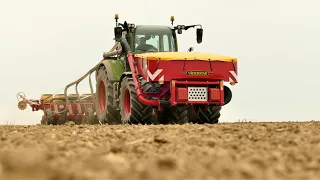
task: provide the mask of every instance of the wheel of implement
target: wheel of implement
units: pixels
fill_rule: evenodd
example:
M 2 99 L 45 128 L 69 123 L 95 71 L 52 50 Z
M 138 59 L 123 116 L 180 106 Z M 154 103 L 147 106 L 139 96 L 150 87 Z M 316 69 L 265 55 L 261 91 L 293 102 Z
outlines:
M 27 107 L 27 103 L 22 101 L 21 100 L 18 104 L 18 108 L 21 110 L 25 110 Z
M 96 107 L 97 120 L 91 122 L 94 124 L 98 124 L 100 120 L 101 123 L 115 124 L 119 124 L 121 123 L 120 118 L 120 114 L 116 107 L 114 107 L 114 98 L 113 85 L 109 80 L 107 74 L 107 70 L 103 66 L 99 68 L 96 79 L 97 84 L 96 85 L 96 96 L 97 96 L 96 100 L 97 108 Z
M 46 118 L 46 122 L 44 122 L 48 125 L 56 125 L 56 123 L 54 117 L 54 113 L 50 110 L 45 110 Z
M 47 120 L 45 116 L 46 115 L 43 115 L 41 121 L 41 125 L 48 125 Z
M 171 124 L 184 124 L 189 122 L 188 111 L 188 107 L 185 105 L 176 105 L 178 106 L 174 106 L 170 107 L 168 117 L 168 123 Z
M 220 112 L 222 108 L 221 106 L 217 106 L 211 105 L 212 106 L 208 106 L 208 108 L 200 107 L 199 114 L 198 113 L 197 123 L 202 124 L 206 123 L 211 124 L 215 124 L 219 122 L 220 114 Z
M 55 103 L 57 103 L 59 107 L 60 104 L 65 106 L 63 107 L 66 108 L 65 105 L 66 104 L 65 101 L 66 103 L 65 98 L 65 94 L 58 94 L 54 95 L 52 102 Z M 57 124 L 59 125 L 64 124 L 67 120 L 67 109 L 66 112 L 60 113 L 58 113 L 59 117 L 56 121 L 55 123 L 57 126 Z
M 87 115 L 86 124 L 95 124 L 97 120 L 97 118 L 95 114 L 94 115 L 94 110 L 91 108 L 90 107 L 87 111 Z
M 57 119 L 57 123 L 58 125 L 62 125 L 66 123 L 67 121 L 67 110 L 66 112 L 60 113 L 59 114 L 59 118 Z
M 74 118 L 74 122 L 77 126 L 78 125 L 82 124 L 82 118 L 79 117 L 78 118 L 77 113 Z
M 134 124 L 154 124 L 156 123 L 153 117 L 152 116 L 152 106 L 145 105 L 139 102 L 135 88 L 134 82 L 132 78 L 126 77 L 121 80 L 119 102 L 121 118 L 122 123 L 127 124 L 125 123 Z M 148 85 L 151 85 L 145 82 L 141 77 L 140 79 L 140 83 L 144 90 L 145 91 L 146 91 L 150 90 L 151 86 Z
M 84 115 L 81 120 L 81 124 L 89 124 L 86 116 Z

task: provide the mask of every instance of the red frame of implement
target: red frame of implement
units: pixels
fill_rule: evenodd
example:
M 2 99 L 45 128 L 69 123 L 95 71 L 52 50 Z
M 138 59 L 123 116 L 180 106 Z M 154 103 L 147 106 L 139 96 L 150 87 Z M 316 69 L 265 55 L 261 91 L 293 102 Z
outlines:
M 201 104 L 205 105 L 214 104 L 223 106 L 224 104 L 224 96 L 223 81 L 213 82 L 190 81 L 180 81 L 172 80 L 171 83 L 171 96 L 170 101 L 172 106 L 174 106 L 178 104 Z M 207 90 L 208 96 L 208 101 L 188 101 L 188 87 L 189 85 L 202 87 L 206 87 L 208 91 Z M 214 85 L 219 86 L 219 88 L 215 87 L 211 87 Z
M 160 60 L 149 59 L 140 57 L 136 57 L 132 59 L 136 67 L 134 69 L 138 74 L 142 76 L 148 81 L 153 82 L 157 82 L 160 80 L 164 81 L 179 80 L 192 80 L 204 82 L 205 81 L 218 81 L 222 80 L 225 82 L 233 82 L 237 83 L 237 61 L 231 62 L 233 61 L 205 60 Z M 202 72 L 206 73 L 205 75 L 197 74 L 196 75 L 188 74 L 190 72 Z
M 233 70 L 237 65 L 236 63 L 215 61 L 217 62 L 199 61 L 190 61 L 186 62 L 182 61 L 147 61 L 148 64 L 146 66 L 146 59 L 140 58 L 135 58 L 131 52 L 127 55 L 133 78 L 135 85 L 138 100 L 144 104 L 152 106 L 160 106 L 160 100 L 165 93 L 170 89 L 170 103 L 172 107 L 178 104 L 214 104 L 224 106 L 224 98 L 223 81 L 230 78 L 229 73 L 230 69 Z M 158 78 L 154 77 L 151 78 L 152 81 L 156 82 L 163 79 L 163 85 L 159 92 L 155 93 L 143 93 L 138 80 L 138 76 L 141 75 L 148 80 L 150 79 L 150 71 L 156 72 L 161 67 L 166 70 L 163 74 L 159 73 Z M 203 87 L 208 87 L 208 101 L 189 101 L 186 99 L 187 93 L 187 89 L 189 85 Z M 219 67 L 214 69 L 219 73 L 211 73 L 205 76 L 188 76 L 187 74 L 181 73 L 183 67 L 183 71 L 191 71 L 196 70 L 193 68 L 201 68 L 207 71 L 209 67 L 212 72 L 213 70 L 212 65 L 216 64 Z M 156 96 L 159 98 L 156 100 L 152 100 L 145 97 L 147 96 Z M 185 64 L 189 62 L 189 69 L 186 69 Z M 167 77 L 161 78 L 164 74 Z M 173 77 L 174 74 L 177 77 Z M 162 64 L 161 66 L 158 64 Z M 154 66 L 150 65 L 153 64 Z
M 157 106 L 160 108 L 162 101 L 165 101 L 172 106 L 179 104 L 201 104 L 205 105 L 214 104 L 224 106 L 224 82 L 232 82 L 237 83 L 237 61 L 232 62 L 228 61 L 210 60 L 212 61 L 200 60 L 149 60 L 145 58 L 135 57 L 133 53 L 129 52 L 127 56 L 135 86 L 138 100 L 142 103 L 151 106 Z M 83 102 L 79 103 L 71 102 L 67 108 L 67 120 L 78 120 L 88 115 L 87 109 L 91 108 L 95 110 L 94 102 Z M 208 101 L 188 101 L 188 86 L 199 87 L 207 87 Z M 140 75 L 150 82 L 158 82 L 162 84 L 159 92 L 147 93 L 143 93 L 138 80 Z M 65 109 L 65 102 L 57 103 L 45 103 L 41 102 L 41 104 L 30 104 L 33 111 L 44 110 L 49 109 L 55 112 L 63 111 Z M 59 113 L 54 113 L 54 119 L 58 119 L 60 115 Z M 188 74 L 188 72 L 200 72 L 200 74 L 194 73 L 196 74 Z M 155 100 L 149 98 L 151 97 L 159 97 Z M 59 108 L 60 105 L 64 105 L 64 108 Z M 205 72 L 205 74 L 201 74 L 201 72 Z
M 57 121 L 61 115 L 60 113 L 55 113 L 57 112 L 61 112 L 65 110 L 65 108 L 67 108 L 66 112 L 67 112 L 67 120 L 71 121 L 80 120 L 85 116 L 87 119 L 88 115 L 88 109 L 90 108 L 94 110 L 95 110 L 93 102 L 84 102 L 78 103 L 70 102 L 68 106 L 69 107 L 66 107 L 66 103 L 64 102 L 58 103 L 47 103 L 35 104 L 29 105 L 32 107 L 32 111 L 44 110 L 42 111 L 45 112 L 45 110 L 49 110 L 53 111 L 54 117 L 53 121 Z M 42 120 L 46 120 L 46 113 L 44 113 L 44 115 L 42 118 Z

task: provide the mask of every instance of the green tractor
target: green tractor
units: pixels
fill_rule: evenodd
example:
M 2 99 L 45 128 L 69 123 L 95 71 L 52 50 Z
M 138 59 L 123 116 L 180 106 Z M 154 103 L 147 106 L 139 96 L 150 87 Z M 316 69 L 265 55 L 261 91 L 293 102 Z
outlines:
M 232 96 L 230 89 L 222 84 L 223 80 L 229 80 L 229 70 L 236 71 L 235 67 L 238 59 L 230 57 L 212 54 L 194 53 L 188 52 L 182 53 L 178 51 L 177 33 L 182 35 L 182 31 L 198 26 L 201 27 L 196 30 L 197 42 L 201 44 L 202 40 L 203 29 L 201 25 L 192 25 L 188 26 L 182 25 L 174 26 L 148 25 L 136 25 L 127 23 L 126 21 L 122 24 L 118 22 L 118 17 L 116 14 L 116 26 L 114 29 L 116 45 L 110 52 L 104 54 L 104 59 L 98 66 L 96 72 L 96 95 L 95 99 L 97 119 L 95 123 L 121 124 L 123 123 L 140 124 L 176 123 L 181 124 L 189 122 L 200 123 L 217 123 L 220 116 L 221 105 L 222 106 L 230 102 Z M 198 73 L 198 76 L 189 76 L 182 72 L 171 75 L 171 70 L 175 70 L 181 69 L 183 61 L 185 66 L 192 63 L 198 67 L 204 66 L 202 69 L 193 69 L 189 67 L 190 73 L 193 70 L 207 72 L 216 63 L 225 69 L 220 69 L 217 73 L 205 74 Z M 198 92 L 202 87 L 207 92 L 202 95 L 206 97 L 207 101 L 190 101 L 186 100 L 188 85 L 195 85 L 194 88 Z M 177 80 L 187 82 L 191 82 L 191 84 L 186 83 L 182 86 L 187 88 L 178 88 L 176 92 L 172 93 L 171 85 Z M 155 77 L 161 68 L 162 74 L 166 74 L 168 78 Z M 209 81 L 212 83 L 205 83 L 198 89 L 197 81 L 201 83 Z M 210 100 L 209 89 L 216 96 Z M 180 96 L 171 97 L 174 94 L 179 95 L 181 91 Z M 189 57 L 196 58 L 191 62 Z M 170 18 L 173 25 L 174 17 Z M 211 59 L 212 63 L 205 62 Z M 184 98 L 181 94 L 185 91 Z M 236 83 L 232 79 L 231 83 Z M 178 101 L 172 100 L 172 97 Z

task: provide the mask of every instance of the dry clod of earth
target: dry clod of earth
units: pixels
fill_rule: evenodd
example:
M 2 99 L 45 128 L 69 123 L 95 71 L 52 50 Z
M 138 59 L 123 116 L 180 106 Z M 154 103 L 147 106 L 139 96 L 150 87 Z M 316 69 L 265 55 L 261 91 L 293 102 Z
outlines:
M 203 125 L 192 124 L 180 125 L 84 125 L 69 124 L 60 126 L 0 126 L 0 179 L 44 180 L 64 179 L 71 180 L 130 179 L 169 179 L 262 179 L 318 179 L 320 175 L 320 138 L 318 134 L 320 127 L 320 123 L 315 121 L 300 123 L 295 122 L 279 123 L 223 123 L 212 125 L 207 124 Z

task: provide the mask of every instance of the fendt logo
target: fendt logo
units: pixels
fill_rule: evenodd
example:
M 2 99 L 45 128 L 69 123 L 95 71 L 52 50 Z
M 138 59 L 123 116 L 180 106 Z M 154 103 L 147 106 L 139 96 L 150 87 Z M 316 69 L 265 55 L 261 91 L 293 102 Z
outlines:
M 206 71 L 189 71 L 188 70 L 187 75 L 192 76 L 207 76 L 209 73 Z

